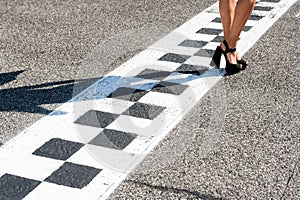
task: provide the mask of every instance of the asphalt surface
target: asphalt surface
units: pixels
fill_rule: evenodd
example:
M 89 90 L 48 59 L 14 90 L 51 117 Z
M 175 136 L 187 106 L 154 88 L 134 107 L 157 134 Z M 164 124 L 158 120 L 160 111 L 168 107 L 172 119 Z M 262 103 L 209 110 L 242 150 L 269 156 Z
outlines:
M 144 163 L 124 181 L 110 198 L 115 199 L 280 199 L 299 199 L 300 188 L 299 167 L 300 136 L 299 131 L 299 78 L 300 68 L 299 63 L 300 45 L 299 41 L 300 17 L 296 17 L 300 9 L 299 0 L 284 16 L 280 18 L 244 57 L 252 62 L 245 72 L 223 78 L 156 148 L 146 159 Z M 129 37 L 130 33 L 142 32 L 148 29 L 154 32 L 148 41 L 150 45 L 169 31 L 180 25 L 216 1 L 124 1 L 28 1 L 0 1 L 1 18 L 0 69 L 0 142 L 3 143 L 72 97 L 78 91 L 131 57 L 148 44 L 126 46 L 126 53 L 121 49 L 107 48 L 107 54 L 117 55 L 103 65 L 102 62 L 90 72 L 84 68 L 89 53 L 108 46 L 104 41 L 118 40 L 121 34 Z M 133 41 L 138 35 L 132 35 L 124 41 Z M 146 39 L 138 34 L 140 42 Z
M 5 142 L 65 102 L 88 85 L 115 68 L 171 31 L 216 1 L 203 1 L 151 0 L 147 1 L 129 0 L 125 1 L 107 0 L 98 1 L 94 0 L 83 1 L 79 0 L 73 1 L 51 1 L 39 0 L 7 1 L 0 1 L 0 84 L 0 144 Z M 138 45 L 136 41 L 141 41 Z
M 156 148 L 140 167 L 123 182 L 109 199 L 299 199 L 300 189 L 299 163 L 300 137 L 299 129 L 300 125 L 299 114 L 300 103 L 299 99 L 300 83 L 299 79 L 300 67 L 299 63 L 300 45 L 299 40 L 300 18 L 295 16 L 299 12 L 300 2 L 298 1 L 284 16 L 280 18 L 254 46 L 246 53 L 245 58 L 251 61 L 250 67 L 244 72 L 225 78 L 216 85 L 170 134 Z M 191 140 L 191 132 L 195 133 Z

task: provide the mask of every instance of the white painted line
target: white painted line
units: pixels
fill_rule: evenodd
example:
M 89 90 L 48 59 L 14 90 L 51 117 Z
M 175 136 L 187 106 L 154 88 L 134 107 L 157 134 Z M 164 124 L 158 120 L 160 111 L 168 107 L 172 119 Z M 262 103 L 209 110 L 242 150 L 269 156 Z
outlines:
M 0 175 L 9 174 L 43 182 L 27 195 L 25 199 L 79 199 L 106 199 L 126 177 L 181 120 L 196 104 L 224 75 L 224 70 L 210 69 L 200 76 L 175 72 L 177 68 L 182 67 L 182 63 L 190 65 L 210 66 L 209 51 L 214 49 L 218 43 L 212 41 L 217 35 L 196 32 L 203 28 L 216 29 L 222 29 L 221 24 L 211 21 L 219 17 L 217 2 L 193 18 L 122 65 L 88 88 L 70 101 L 64 104 L 29 128 L 25 130 L 0 148 Z M 255 43 L 297 0 L 282 0 L 278 3 L 272 3 L 258 2 L 257 6 L 270 6 L 275 7 L 270 11 L 255 11 L 254 14 L 265 16 L 260 21 L 249 20 L 246 26 L 254 26 L 248 31 L 242 33 L 237 47 L 241 55 L 245 54 Z M 102 170 L 82 189 L 65 186 L 44 181 L 56 170 L 66 162 L 76 164 L 81 166 L 97 168 Z M 132 112 L 130 117 L 126 112 L 131 106 L 136 106 L 135 102 L 114 98 L 105 98 L 112 92 L 121 86 L 129 88 L 141 88 L 148 93 L 138 100 L 139 105 L 154 105 L 158 108 L 164 108 L 160 114 L 154 117 L 148 116 L 134 116 L 141 114 Z M 31 154 L 53 138 L 58 138 L 73 143 L 79 143 L 85 145 L 64 160 L 49 158 Z M 100 133 L 107 130 L 130 133 L 136 137 L 121 150 L 116 148 L 92 144 L 87 144 Z M 182 87 L 187 88 L 176 95 L 172 94 L 168 91 L 148 91 L 161 80 L 153 80 L 136 77 L 140 73 L 146 69 L 164 71 L 168 75 L 162 80 L 169 83 L 179 83 L 178 90 Z M 91 110 L 96 110 L 102 113 L 113 113 L 117 117 L 105 127 L 94 127 L 90 125 L 75 124 L 74 122 Z M 206 49 L 203 55 L 196 55 L 201 48 L 182 46 L 177 46 L 186 40 L 198 40 L 206 43 L 202 48 Z M 159 60 L 168 53 L 184 55 L 176 59 L 185 59 L 180 63 Z M 94 118 L 90 118 L 84 123 L 92 123 L 96 117 L 100 122 L 95 113 Z M 173 92 L 178 92 L 175 88 Z M 192 43 L 196 45 L 200 43 Z

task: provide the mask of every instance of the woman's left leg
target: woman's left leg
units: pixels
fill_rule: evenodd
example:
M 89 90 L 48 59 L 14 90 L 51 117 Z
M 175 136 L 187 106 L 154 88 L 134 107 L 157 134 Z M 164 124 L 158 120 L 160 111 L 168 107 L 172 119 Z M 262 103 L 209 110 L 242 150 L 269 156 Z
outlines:
M 239 0 L 235 8 L 235 12 L 234 17 L 230 31 L 230 32 L 227 38 L 225 38 L 230 48 L 233 48 L 237 46 L 237 42 L 242 31 L 245 25 L 253 10 L 256 0 Z M 237 52 L 230 54 L 228 54 L 228 58 L 230 62 L 235 62 L 236 60 L 240 60 L 239 56 Z M 223 45 L 222 43 L 220 48 L 225 49 L 224 43 Z
M 235 47 L 237 46 L 237 42 L 240 35 L 245 25 L 253 10 L 256 0 L 239 0 L 236 6 L 235 11 L 233 22 L 227 40 L 228 43 L 230 48 Z

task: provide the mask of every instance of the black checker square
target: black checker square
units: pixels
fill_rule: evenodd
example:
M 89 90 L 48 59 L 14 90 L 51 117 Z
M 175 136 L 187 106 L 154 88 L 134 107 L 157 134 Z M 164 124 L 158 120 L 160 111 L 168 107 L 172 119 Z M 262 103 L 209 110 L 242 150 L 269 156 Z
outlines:
M 172 73 L 173 72 L 168 71 L 164 71 L 151 69 L 146 69 L 144 70 L 135 77 L 146 79 L 158 80 L 162 80 L 164 79 Z
M 84 146 L 84 144 L 70 141 L 61 139 L 59 138 L 53 138 L 47 142 L 34 152 L 33 151 L 33 155 L 35 155 L 49 158 L 61 160 L 66 160 L 79 150 L 80 148 Z
M 166 61 L 178 63 L 183 63 L 189 58 L 191 57 L 187 55 L 183 55 L 172 53 L 168 53 L 166 54 L 159 59 L 161 61 Z
M 221 42 L 225 39 L 224 38 L 223 36 L 217 36 L 210 42 Z
M 249 20 L 252 20 L 257 21 L 263 18 L 263 16 L 255 15 L 250 15 Z
M 102 170 L 103 169 L 98 169 L 93 167 L 76 164 L 67 162 L 65 162 L 60 168 L 53 172 L 50 176 L 45 179 L 46 182 L 52 183 L 69 187 L 76 188 L 80 189 L 88 185 Z
M 96 110 L 90 110 L 76 120 L 74 123 L 82 125 L 91 126 L 93 127 L 104 128 L 113 122 L 119 115 L 117 114 L 105 112 L 100 111 Z
M 217 17 L 213 20 L 212 21 L 212 22 L 219 23 L 221 23 L 221 18 Z
M 127 115 L 134 117 L 141 118 L 143 118 L 152 120 L 154 119 L 160 114 L 162 113 L 165 108 L 165 107 L 158 106 L 156 105 L 148 104 L 137 102 L 130 107 L 122 114 Z
M 180 85 L 182 84 L 167 82 L 163 81 L 158 84 L 152 89 L 150 90 L 153 92 L 167 93 L 168 94 L 179 95 L 183 93 L 188 87 L 187 85 Z
M 224 31 L 221 29 L 207 28 L 201 28 L 200 30 L 195 33 L 199 33 L 204 34 L 214 35 L 218 35 Z
M 123 149 L 131 143 L 137 136 L 136 134 L 130 133 L 114 130 L 108 129 L 104 129 L 102 132 L 89 142 L 89 144 L 110 148 L 121 150 Z
M 267 6 L 256 6 L 255 5 L 254 10 L 265 11 L 270 11 L 274 8 L 273 7 Z
M 244 26 L 243 31 L 247 32 L 248 31 L 253 27 L 251 26 Z
M 193 65 L 186 64 L 182 64 L 181 66 L 176 69 L 176 73 L 177 72 L 184 74 L 200 75 L 207 71 L 209 69 L 208 67 Z
M 36 180 L 29 179 L 9 174 L 4 174 L 4 175 L 0 177 L 0 199 L 3 200 L 20 200 L 27 196 L 30 192 L 34 190 L 41 182 Z
M 121 99 L 123 100 L 136 102 L 137 101 L 141 98 L 146 94 L 148 93 L 148 92 L 144 90 L 134 89 L 135 88 L 120 87 L 108 96 L 110 98 L 114 98 Z
M 206 57 L 212 58 L 211 57 L 213 56 L 214 52 L 214 50 L 206 49 L 201 49 L 193 55 L 197 56 Z
M 207 44 L 209 42 L 194 40 L 187 40 L 189 39 L 185 40 L 179 44 L 179 46 L 190 47 L 197 48 L 201 48 Z

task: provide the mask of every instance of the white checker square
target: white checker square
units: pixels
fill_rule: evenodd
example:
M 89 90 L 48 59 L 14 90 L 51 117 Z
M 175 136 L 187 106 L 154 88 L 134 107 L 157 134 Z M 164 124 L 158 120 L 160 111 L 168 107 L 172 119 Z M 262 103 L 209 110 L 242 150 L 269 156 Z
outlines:
M 205 49 L 215 50 L 218 45 L 219 47 L 220 43 L 218 42 L 210 42 L 207 44 L 206 45 L 204 48 Z
M 254 11 L 250 14 L 252 15 L 265 16 L 266 16 L 272 12 L 261 11 L 257 10 L 252 10 Z
M 259 6 L 274 7 L 278 4 L 276 3 L 270 2 L 266 2 L 256 1 L 258 2 L 254 5 Z
M 42 183 L 26 196 L 23 200 L 42 200 L 40 199 L 47 200 L 53 200 L 53 199 L 57 200 L 76 199 L 83 199 L 78 197 L 82 194 L 82 191 L 78 189 L 64 186 L 46 182 L 42 182 Z
M 206 28 L 221 29 L 223 29 L 222 24 L 223 23 L 218 23 L 210 22 L 212 23 L 208 23 L 205 27 Z
M 51 159 L 44 157 L 36 156 L 31 154 L 31 155 L 26 154 L 22 156 L 20 153 L 16 155 L 10 155 L 10 159 L 8 159 L 5 161 L 9 167 L 0 169 L 3 171 L 3 172 L 19 176 L 26 178 L 42 181 L 46 178 L 54 171 L 58 169 L 64 162 L 59 160 Z
M 164 124 L 164 120 L 162 120 L 164 115 L 162 112 L 158 117 L 153 120 L 128 116 L 123 115 L 118 118 L 111 124 L 106 128 L 111 129 L 125 132 L 137 134 L 138 136 L 145 137 L 150 137 L 154 135 L 158 134 L 161 128 Z
M 83 101 L 74 103 L 73 110 L 74 118 L 75 120 L 79 117 L 86 112 L 90 110 L 98 110 L 104 112 L 112 113 L 116 114 L 120 114 L 122 113 L 129 107 L 133 104 L 133 102 L 120 100 L 121 99 L 110 98 L 106 98 L 104 99 L 88 101 Z
M 78 137 L 80 142 L 85 144 L 92 140 L 95 137 L 102 131 L 103 131 L 103 128 L 94 127 L 90 126 L 88 126 L 77 124 L 74 123 L 74 129 L 73 133 L 77 133 L 76 134 Z
M 181 113 L 185 106 L 184 96 L 191 92 L 191 90 L 192 89 L 188 88 L 180 95 L 175 95 L 164 93 L 154 92 L 150 92 L 138 101 L 144 103 L 146 103 L 150 104 L 150 103 L 161 106 L 166 107 L 165 111 L 163 112 L 167 115 L 177 116 Z
M 99 160 L 98 158 L 97 160 L 97 155 L 94 154 L 89 147 L 90 146 L 84 146 L 74 154 L 67 160 L 67 162 L 76 163 L 74 164 L 84 165 L 100 169 L 104 169 L 105 167 Z
M 215 38 L 216 36 L 217 35 L 213 35 L 207 34 L 197 33 L 199 38 L 201 38 L 202 41 L 206 41 L 209 42 Z
M 249 20 L 246 22 L 246 26 L 254 26 L 258 25 L 258 21 L 253 20 Z
M 210 65 L 212 58 L 210 57 L 194 56 L 190 57 L 187 61 L 186 59 L 185 64 L 193 65 L 197 65 L 202 66 L 210 67 Z
M 93 145 L 87 144 L 85 147 L 86 151 L 90 153 L 94 158 L 94 159 L 102 165 L 104 169 L 109 169 L 118 172 L 123 173 L 127 173 L 131 170 L 133 166 L 132 165 L 135 161 L 137 159 L 138 155 L 130 153 L 125 152 L 127 151 L 122 150 L 122 151 L 104 147 Z M 90 164 L 94 164 L 92 163 L 90 162 Z
M 189 77 L 192 75 L 190 74 L 176 73 L 172 73 L 172 74 L 164 79 L 162 80 L 164 81 L 177 83 L 181 83 L 181 85 L 188 85 L 188 82 L 184 80 L 188 80 L 188 76 Z

